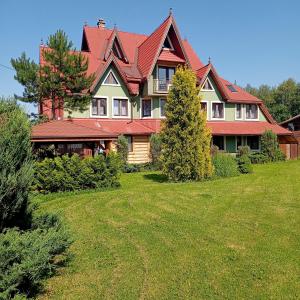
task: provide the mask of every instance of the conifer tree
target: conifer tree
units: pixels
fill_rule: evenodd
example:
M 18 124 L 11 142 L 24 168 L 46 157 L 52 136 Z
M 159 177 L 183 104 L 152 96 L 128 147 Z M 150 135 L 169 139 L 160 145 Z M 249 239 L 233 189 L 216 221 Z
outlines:
M 200 110 L 200 105 L 199 88 L 196 87 L 196 77 L 193 71 L 185 67 L 179 67 L 172 79 L 172 86 L 169 92 L 165 108 L 165 112 L 166 118 L 163 124 L 162 133 L 162 151 L 163 173 L 172 181 L 176 181 L 199 180 L 210 177 L 212 173 L 212 167 L 210 153 L 210 149 L 211 135 L 209 130 L 206 125 L 206 118 L 205 113 Z
M 56 110 L 63 107 L 69 111 L 76 110 L 84 111 L 91 100 L 91 95 L 87 92 L 91 86 L 94 80 L 94 74 L 87 76 L 88 63 L 88 59 L 83 56 L 80 52 L 76 52 L 72 43 L 67 36 L 62 30 L 58 30 L 54 35 L 50 35 L 47 43 L 47 47 L 42 48 L 41 52 L 43 64 L 40 65 L 29 59 L 24 52 L 18 59 L 11 59 L 11 63 L 16 71 L 15 79 L 24 86 L 23 96 L 17 99 L 22 101 L 39 104 L 46 99 L 50 99 L 52 106 L 52 119 L 57 119 Z

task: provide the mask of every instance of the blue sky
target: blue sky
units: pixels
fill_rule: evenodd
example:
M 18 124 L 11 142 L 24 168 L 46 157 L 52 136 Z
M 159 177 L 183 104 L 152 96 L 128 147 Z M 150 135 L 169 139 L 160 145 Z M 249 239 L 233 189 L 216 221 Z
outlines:
M 1 39 L 0 48 L 0 64 L 10 67 L 10 57 L 18 57 L 24 50 L 31 59 L 38 61 L 38 47 L 42 37 L 46 42 L 48 36 L 58 29 L 63 29 L 74 43 L 77 49 L 81 47 L 82 27 L 85 21 L 90 25 L 96 25 L 97 18 L 105 18 L 108 27 L 112 27 L 115 22 L 119 29 L 125 31 L 149 34 L 163 21 L 171 6 L 182 37 L 188 39 L 203 62 L 207 62 L 209 55 L 219 74 L 231 81 L 236 80 L 239 85 L 243 86 L 249 83 L 255 86 L 265 83 L 275 85 L 290 77 L 300 81 L 300 1 L 295 0 L 277 1 L 265 0 L 239 1 L 235 0 L 219 1 L 188 1 L 153 0 L 149 1 L 110 1 L 90 0 L 80 1 L 62 0 L 40 1 L 34 0 L 20 1 L 14 0 L 0 0 L 0 35 Z M 5 96 L 22 93 L 22 88 L 13 78 L 14 72 L 4 67 L 0 66 L 0 94 Z

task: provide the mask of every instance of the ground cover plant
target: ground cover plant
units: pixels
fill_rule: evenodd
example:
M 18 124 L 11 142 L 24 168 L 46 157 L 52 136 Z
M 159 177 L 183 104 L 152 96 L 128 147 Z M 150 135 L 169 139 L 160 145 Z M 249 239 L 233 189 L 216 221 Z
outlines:
M 299 181 L 300 171 L 300 161 L 289 161 L 254 166 L 254 173 L 240 176 L 199 182 L 177 183 L 169 183 L 160 173 L 150 172 L 144 173 L 122 174 L 120 189 L 98 192 L 41 195 L 35 200 L 40 206 L 41 212 L 58 212 L 63 215 L 67 224 L 74 233 L 74 242 L 70 249 L 74 257 L 69 267 L 61 270 L 58 276 L 53 277 L 47 281 L 46 291 L 40 299 L 97 299 L 299 299 L 300 295 L 299 275 L 300 271 L 299 246 L 300 242 L 300 207 L 299 203 L 300 187 Z

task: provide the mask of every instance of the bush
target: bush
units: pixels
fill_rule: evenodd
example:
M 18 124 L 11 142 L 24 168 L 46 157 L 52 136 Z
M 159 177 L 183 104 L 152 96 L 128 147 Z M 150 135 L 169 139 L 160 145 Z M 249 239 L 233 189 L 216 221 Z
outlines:
M 280 150 L 276 134 L 274 133 L 270 130 L 267 130 L 262 134 L 261 139 L 261 153 L 267 157 L 269 162 L 273 162 L 278 161 L 286 159 L 285 158 L 284 154 Z
M 268 157 L 264 154 L 263 154 L 260 152 L 253 152 L 249 154 L 249 157 L 252 164 L 263 164 L 268 162 L 269 161 Z
M 249 146 L 240 146 L 239 145 L 238 150 L 237 156 L 239 157 L 246 156 L 250 156 L 248 155 L 252 152 L 251 151 Z
M 252 173 L 253 171 L 253 169 L 250 158 L 246 155 L 243 155 L 237 158 L 238 168 L 239 172 L 243 174 Z
M 124 167 L 127 163 L 128 155 L 128 141 L 126 137 L 122 135 L 120 135 L 117 140 L 117 151 L 120 157 L 121 161 L 123 164 Z
M 67 155 L 60 157 L 56 157 L 52 159 L 47 158 L 40 162 L 36 162 L 35 167 L 35 177 L 33 186 L 33 190 L 45 193 L 47 192 L 71 191 L 92 188 L 100 188 L 115 187 L 119 186 L 119 179 L 121 167 L 119 156 L 115 153 L 111 153 L 106 157 L 99 155 L 93 158 L 93 157 L 82 159 L 76 154 L 70 157 Z
M 161 138 L 159 134 L 152 134 L 150 138 L 150 155 L 151 161 L 153 165 L 154 169 L 156 169 L 158 170 L 162 168 L 161 156 L 162 144 Z
M 140 172 L 141 170 L 141 166 L 138 164 L 126 164 L 123 170 L 125 174 L 126 173 L 131 173 Z
M 227 154 L 219 153 L 214 156 L 213 156 L 212 160 L 214 168 L 214 175 L 218 177 L 231 177 L 239 175 L 239 173 L 237 163 L 235 159 L 231 156 Z
M 15 101 L 11 101 L 0 99 L 0 232 L 5 228 L 11 226 L 23 226 L 27 216 L 28 196 L 29 188 L 31 184 L 33 176 L 31 152 L 32 152 L 30 138 L 30 125 L 27 116 L 19 107 Z
M 11 299 L 15 297 L 19 299 L 23 296 L 25 298 L 34 296 L 39 291 L 42 280 L 52 275 L 58 266 L 58 263 L 62 263 L 67 256 L 61 256 L 59 261 L 57 255 L 62 254 L 69 246 L 71 242 L 68 233 L 61 225 L 57 217 L 51 216 L 39 217 L 39 220 L 36 222 L 37 228 L 32 230 L 22 231 L 15 229 L 10 229 L 0 234 L 0 299 Z

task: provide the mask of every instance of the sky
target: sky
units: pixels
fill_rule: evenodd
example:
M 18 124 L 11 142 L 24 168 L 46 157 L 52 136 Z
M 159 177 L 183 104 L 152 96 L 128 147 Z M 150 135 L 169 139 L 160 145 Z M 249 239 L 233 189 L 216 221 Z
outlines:
M 300 82 L 300 0 L 294 0 L 253 0 L 249 1 L 237 0 L 200 1 L 178 0 L 125 1 L 111 0 L 106 1 L 96 0 L 75 1 L 67 0 L 26 0 L 0 0 L 0 96 L 21 95 L 23 89 L 13 78 L 14 72 L 11 68 L 10 59 L 19 57 L 23 51 L 31 58 L 38 63 L 38 48 L 42 38 L 45 43 L 49 35 L 54 33 L 59 29 L 63 29 L 78 50 L 81 46 L 82 28 L 85 22 L 91 26 L 95 26 L 99 18 L 104 18 L 108 27 L 113 27 L 115 23 L 119 30 L 148 34 L 152 33 L 167 16 L 171 7 L 182 38 L 187 38 L 202 61 L 206 64 L 209 57 L 220 75 L 232 82 L 236 81 L 238 85 L 244 86 L 248 83 L 256 87 L 262 84 L 276 85 L 290 77 Z M 34 111 L 33 106 L 27 106 L 28 111 Z

